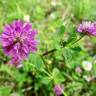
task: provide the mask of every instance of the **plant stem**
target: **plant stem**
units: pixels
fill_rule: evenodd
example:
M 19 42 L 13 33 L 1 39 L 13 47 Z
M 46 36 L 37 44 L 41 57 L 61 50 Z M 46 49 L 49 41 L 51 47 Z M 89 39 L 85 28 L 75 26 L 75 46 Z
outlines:
M 41 58 L 45 66 L 47 71 L 50 73 L 50 71 L 47 64 L 46 63 L 42 55 Z
M 55 48 L 42 54 L 41 56 L 45 56 L 58 50 Z
M 64 91 L 63 94 L 64 96 L 68 96 Z
M 74 44 L 81 40 L 85 35 L 82 35 L 81 37 L 72 43 L 73 44 Z
M 51 50 L 46 52 L 41 55 L 42 57 L 54 52 L 58 50 L 55 48 Z M 71 44 L 75 44 L 76 43 L 84 37 L 84 35 L 82 36 L 74 42 Z M 66 47 L 64 46 L 62 47 L 60 48 L 62 48 Z
M 50 73 L 45 70 L 42 71 L 47 75 L 52 79 L 53 79 L 53 77 Z

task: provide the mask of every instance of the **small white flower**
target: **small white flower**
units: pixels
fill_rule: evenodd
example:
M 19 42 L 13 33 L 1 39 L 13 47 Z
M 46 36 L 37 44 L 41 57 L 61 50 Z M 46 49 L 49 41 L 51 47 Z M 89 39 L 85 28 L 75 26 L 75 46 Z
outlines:
M 55 0 L 53 0 L 51 3 L 52 6 L 56 6 L 57 4 Z
M 20 63 L 17 67 L 18 69 L 23 67 L 23 64 Z
M 52 19 L 56 19 L 54 18 L 56 17 L 54 13 L 50 14 L 50 16 Z
M 24 19 L 25 22 L 30 22 L 30 16 L 29 15 L 25 15 L 23 19 Z
M 82 64 L 83 69 L 86 71 L 91 71 L 92 69 L 92 62 L 87 61 L 83 61 Z
M 83 78 L 88 82 L 90 82 L 93 78 L 94 77 L 88 76 L 85 75 Z

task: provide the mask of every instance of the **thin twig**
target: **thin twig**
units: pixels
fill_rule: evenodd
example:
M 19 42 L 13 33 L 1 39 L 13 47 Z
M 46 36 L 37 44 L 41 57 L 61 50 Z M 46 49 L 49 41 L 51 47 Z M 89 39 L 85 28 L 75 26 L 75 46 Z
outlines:
M 76 43 L 84 37 L 86 35 L 82 35 L 81 37 L 71 44 L 75 44 Z
M 54 52 L 58 50 L 55 48 L 42 54 L 41 56 L 44 56 Z
M 42 54 L 41 57 L 45 56 L 58 50 L 55 48 Z M 71 44 L 75 44 L 76 43 L 84 37 L 84 35 L 82 36 L 74 42 Z M 62 48 L 66 47 L 64 46 L 62 47 L 60 48 Z
M 42 55 L 41 58 L 43 62 L 46 67 L 46 69 L 50 74 L 50 71 Z

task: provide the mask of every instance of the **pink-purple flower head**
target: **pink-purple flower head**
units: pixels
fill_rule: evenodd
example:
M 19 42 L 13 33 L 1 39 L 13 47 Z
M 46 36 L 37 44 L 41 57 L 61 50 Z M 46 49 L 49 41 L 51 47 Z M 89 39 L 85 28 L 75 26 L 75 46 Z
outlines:
M 88 35 L 91 35 L 96 36 L 96 22 L 86 21 L 84 21 L 80 24 L 79 25 L 77 29 L 78 32 L 81 33 Z
M 60 84 L 56 85 L 55 84 L 54 91 L 56 95 L 57 96 L 61 96 L 63 94 L 64 86 L 62 85 L 58 85 Z
M 13 58 L 11 59 L 18 58 L 18 60 L 22 61 L 23 60 L 28 56 L 30 52 L 34 52 L 38 49 L 36 47 L 37 45 L 37 40 L 35 40 L 35 37 L 37 33 L 38 32 L 31 27 L 31 23 L 27 22 L 24 22 L 20 20 L 17 20 L 15 21 L 11 24 L 6 25 L 4 28 L 4 30 L 1 36 L 1 40 L 2 44 L 5 54 L 11 57 Z

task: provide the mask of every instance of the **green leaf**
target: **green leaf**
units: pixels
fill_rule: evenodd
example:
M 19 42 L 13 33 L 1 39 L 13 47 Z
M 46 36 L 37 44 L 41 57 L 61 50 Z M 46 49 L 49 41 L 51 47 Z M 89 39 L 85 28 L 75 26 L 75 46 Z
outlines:
M 80 52 L 82 49 L 78 46 L 71 48 L 74 52 L 75 51 Z
M 66 61 L 68 61 L 72 60 L 74 54 L 73 54 L 71 49 L 67 48 L 64 48 L 63 51 L 64 51 L 63 54 L 65 58 Z
M 42 83 L 47 85 L 48 84 L 49 84 L 51 80 L 50 77 L 46 76 L 44 77 L 43 77 L 41 81 Z
M 54 68 L 52 72 L 53 80 L 54 78 L 55 83 L 63 83 L 61 82 L 65 81 L 65 79 L 62 73 L 63 72 L 58 71 L 60 70 L 56 68 Z
M 0 96 L 10 96 L 10 94 L 12 89 L 10 87 L 4 86 L 0 86 Z
M 58 41 L 63 37 L 65 30 L 65 26 L 63 25 L 61 25 L 58 29 L 54 36 L 55 38 L 53 39 L 57 39 L 58 38 L 58 40 L 56 41 Z
M 65 26 L 63 25 L 61 25 L 59 29 L 58 35 L 60 36 L 64 35 L 65 30 Z
M 31 62 L 37 70 L 41 71 L 44 67 L 44 64 L 42 60 L 41 56 L 40 56 L 36 54 L 31 54 L 29 61 L 30 60 L 29 62 Z
M 61 48 L 60 43 L 60 42 L 64 35 L 65 30 L 65 26 L 63 25 L 61 25 L 58 29 L 56 33 L 54 35 L 53 40 L 54 46 L 56 49 L 60 49 Z
M 71 92 L 81 90 L 83 86 L 84 85 L 80 82 L 73 82 L 69 83 L 68 87 Z
M 19 87 L 21 87 L 24 82 L 29 80 L 29 78 L 27 78 L 25 73 L 20 73 L 18 69 L 14 67 L 12 67 L 12 68 L 6 65 L 2 65 L 0 69 L 0 71 L 4 72 L 5 73 L 10 76 L 10 81 L 11 79 L 18 83 Z M 6 78 L 6 77 L 5 76 L 5 78 Z
M 69 36 L 67 44 L 68 43 L 74 42 L 77 38 L 76 29 L 77 28 L 72 27 L 70 30 L 72 31 L 70 33 L 69 31 Z

